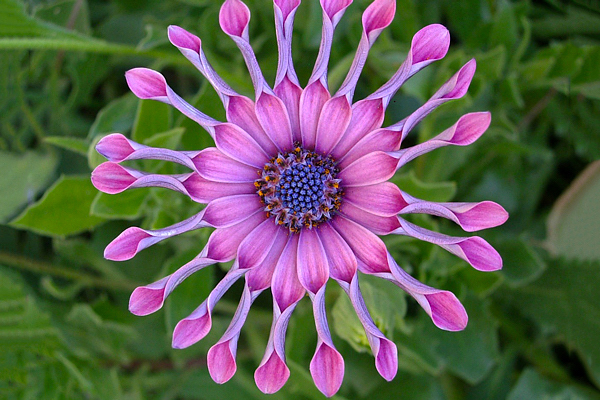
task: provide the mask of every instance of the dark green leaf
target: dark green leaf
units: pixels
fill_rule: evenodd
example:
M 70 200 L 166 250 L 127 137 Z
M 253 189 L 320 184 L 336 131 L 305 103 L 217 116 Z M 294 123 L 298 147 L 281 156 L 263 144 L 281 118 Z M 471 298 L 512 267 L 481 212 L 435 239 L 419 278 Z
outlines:
M 532 369 L 528 368 L 521 375 L 516 385 L 510 393 L 507 400 L 535 399 L 560 400 L 566 399 L 589 400 L 596 400 L 600 399 L 600 395 L 596 392 L 571 384 L 565 384 L 552 381 L 545 378 Z

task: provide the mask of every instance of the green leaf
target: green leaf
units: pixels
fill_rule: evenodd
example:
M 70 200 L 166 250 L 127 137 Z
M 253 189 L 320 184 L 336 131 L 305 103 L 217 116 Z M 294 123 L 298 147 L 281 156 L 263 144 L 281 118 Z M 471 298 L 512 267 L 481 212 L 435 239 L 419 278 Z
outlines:
M 411 170 L 407 173 L 403 174 L 399 174 L 393 177 L 391 181 L 397 184 L 399 188 L 416 197 L 425 200 L 439 202 L 443 202 L 451 200 L 454 196 L 456 192 L 456 182 L 441 182 L 429 183 L 419 180 L 413 170 Z
M 600 202 L 600 161 L 596 161 L 586 168 L 559 199 L 554 206 L 548 218 L 548 244 L 553 253 L 569 258 L 600 260 L 600 247 L 597 240 L 600 235 L 600 214 L 597 209 Z
M 0 222 L 4 222 L 26 204 L 34 199 L 38 193 L 50 180 L 53 175 L 58 161 L 56 156 L 52 153 L 42 153 L 30 151 L 20 155 L 4 152 L 0 152 L 0 165 L 8 166 L 0 176 L 0 193 L 2 193 L 2 200 L 0 203 Z
M 532 247 L 521 238 L 515 238 L 507 240 L 495 242 L 495 247 L 503 257 L 503 267 L 501 273 L 506 279 L 507 283 L 513 287 L 519 287 L 527 284 L 535 280 L 543 273 L 546 268 L 546 264 L 542 258 L 538 255 Z
M 9 224 L 14 227 L 29 230 L 44 235 L 61 237 L 78 233 L 88 230 L 105 221 L 105 219 L 90 215 L 89 210 L 97 191 L 93 186 L 88 176 L 80 177 L 71 176 L 71 177 L 62 176 L 44 195 L 40 200 L 28 208 Z
M 142 214 L 149 196 L 149 189 L 143 188 L 130 190 L 117 194 L 108 194 L 100 192 L 97 193 L 91 205 L 90 214 L 99 217 L 109 219 L 124 219 L 131 220 L 139 218 Z
M 140 100 L 138 103 L 137 111 L 133 127 L 131 139 L 139 143 L 142 143 L 147 139 L 157 133 L 169 130 L 171 124 L 170 119 L 171 111 L 171 107 L 164 103 L 152 100 Z
M 87 140 L 72 137 L 54 136 L 44 137 L 44 141 L 51 144 L 56 146 L 76 153 L 87 157 L 88 148 L 89 146 Z
M 486 376 L 499 358 L 497 324 L 489 309 L 489 302 L 481 300 L 472 295 L 468 295 L 462 302 L 469 315 L 469 323 L 463 332 L 450 332 L 442 331 L 436 328 L 434 335 L 438 340 L 436 351 L 445 362 L 449 370 L 472 384 L 479 382 Z
M 132 128 L 136 114 L 137 100 L 131 93 L 112 101 L 99 112 L 89 132 L 88 137 L 93 138 L 101 134 L 120 133 L 124 133 L 128 131 Z
M 509 400 L 534 399 L 557 400 L 569 399 L 586 400 L 600 400 L 600 395 L 596 392 L 594 392 L 586 388 L 577 386 L 572 384 L 566 384 L 553 381 L 546 379 L 531 368 L 527 368 L 522 373 L 516 385 L 506 398 Z
M 469 322 L 465 330 L 458 332 L 449 332 L 441 330 L 434 325 L 426 315 L 421 314 L 416 328 L 408 333 L 402 331 L 397 341 L 400 352 L 400 357 L 407 357 L 414 360 L 423 368 L 431 373 L 437 373 L 443 365 L 450 371 L 472 384 L 479 382 L 488 374 L 499 356 L 496 323 L 489 310 L 489 301 L 482 300 L 470 293 L 462 302 L 469 315 Z
M 509 299 L 519 310 L 538 324 L 542 330 L 566 342 L 568 346 L 577 352 L 596 384 L 600 386 L 600 348 L 597 341 L 600 336 L 600 293 L 597 289 L 600 285 L 600 262 L 570 262 L 555 259 L 550 262 L 546 271 L 539 279 L 527 286 L 519 288 L 509 295 Z

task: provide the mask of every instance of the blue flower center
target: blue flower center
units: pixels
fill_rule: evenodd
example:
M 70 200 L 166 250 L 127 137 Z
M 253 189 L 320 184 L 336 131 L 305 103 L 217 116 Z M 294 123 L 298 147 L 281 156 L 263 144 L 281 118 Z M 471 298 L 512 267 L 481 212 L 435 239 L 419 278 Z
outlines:
M 261 177 L 255 181 L 257 192 L 265 206 L 265 211 L 268 217 L 274 217 L 275 223 L 285 226 L 292 232 L 297 232 L 304 227 L 311 228 L 332 218 L 339 208 L 343 194 L 340 184 L 341 180 L 335 178 L 338 171 L 333 160 L 330 156 L 326 157 L 296 145 L 293 151 L 279 154 L 268 162 L 260 173 Z

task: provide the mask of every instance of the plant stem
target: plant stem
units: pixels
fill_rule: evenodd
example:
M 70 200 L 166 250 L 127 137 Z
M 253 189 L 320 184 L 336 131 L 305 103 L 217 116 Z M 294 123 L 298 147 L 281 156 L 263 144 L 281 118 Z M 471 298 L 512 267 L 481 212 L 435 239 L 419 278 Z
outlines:
M 139 285 L 133 282 L 120 280 L 109 280 L 73 270 L 67 267 L 54 265 L 11 253 L 0 251 L 0 264 L 4 264 L 20 270 L 28 271 L 43 275 L 49 275 L 76 281 L 86 286 L 104 288 L 125 291 L 130 291 Z

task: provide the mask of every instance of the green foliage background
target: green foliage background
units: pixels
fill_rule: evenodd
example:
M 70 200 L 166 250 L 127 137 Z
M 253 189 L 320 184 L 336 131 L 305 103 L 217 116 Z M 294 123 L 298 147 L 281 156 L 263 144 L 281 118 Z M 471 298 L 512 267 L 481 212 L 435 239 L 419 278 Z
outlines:
M 236 377 L 222 387 L 212 382 L 206 369 L 205 354 L 225 330 L 238 301 L 240 290 L 236 285 L 218 305 L 212 334 L 187 350 L 170 349 L 172 328 L 201 302 L 224 272 L 221 266 L 210 267 L 186 280 L 155 315 L 139 318 L 127 312 L 128 295 L 137 285 L 151 283 L 194 257 L 208 238 L 208 231 L 190 233 L 145 250 L 131 261 L 116 263 L 102 259 L 103 249 L 120 231 L 133 224 L 149 228 L 166 227 L 200 210 L 198 205 L 166 190 L 140 189 L 113 196 L 98 193 L 89 180 L 90 170 L 103 160 L 92 148 L 105 133 L 121 132 L 144 144 L 177 149 L 199 149 L 210 145 L 210 137 L 197 126 L 163 104 L 138 100 L 128 92 L 123 72 L 141 65 L 162 71 L 176 91 L 206 113 L 222 120 L 225 115 L 213 90 L 167 40 L 166 27 L 175 23 L 201 36 L 206 54 L 219 73 L 237 90 L 252 95 L 251 83 L 238 50 L 217 27 L 220 2 L 208 0 L 60 0 L 0 0 L 0 377 L 0 399 L 177 399 L 266 398 L 254 385 L 253 372 L 262 357 L 272 319 L 269 296 L 259 298 L 242 333 Z M 328 289 L 328 304 L 335 342 L 346 360 L 346 376 L 337 399 L 600 399 L 600 167 L 600 3 L 596 1 L 398 0 L 395 20 L 373 47 L 355 96 L 362 98 L 386 81 L 403 61 L 413 33 L 428 23 L 443 23 L 451 30 L 452 44 L 448 55 L 410 80 L 392 101 L 385 122 L 397 122 L 423 102 L 466 61 L 475 56 L 479 67 L 467 97 L 442 107 L 420 124 L 409 143 L 424 141 L 452 124 L 467 111 L 492 110 L 493 125 L 477 143 L 467 148 L 443 148 L 413 161 L 395 180 L 404 190 L 418 197 L 439 201 L 495 200 L 512 215 L 506 225 L 482 233 L 503 255 L 505 268 L 498 273 L 482 273 L 432 245 L 405 238 L 385 239 L 394 257 L 416 277 L 430 285 L 454 291 L 466 307 L 471 320 L 463 333 L 440 332 L 413 300 L 385 282 L 365 278 L 363 291 L 378 325 L 398 344 L 400 372 L 391 384 L 378 377 L 365 338 L 346 298 L 331 284 Z M 309 300 L 301 303 L 290 323 L 287 348 L 292 377 L 272 399 L 322 399 L 307 370 L 316 341 Z M 293 46 L 296 69 L 303 84 L 310 74 L 320 40 L 320 8 L 316 0 L 305 0 L 297 14 Z M 361 34 L 360 15 L 370 1 L 354 0 L 336 32 L 330 71 L 331 86 L 335 88 L 344 78 Z M 272 82 L 277 62 L 271 1 L 247 0 L 252 13 L 251 40 L 266 77 Z M 450 234 L 460 234 L 449 222 L 430 217 L 417 217 L 415 223 Z M 141 167 L 159 173 L 177 172 L 171 164 L 143 162 Z

